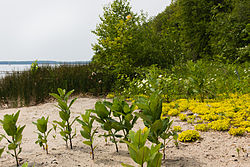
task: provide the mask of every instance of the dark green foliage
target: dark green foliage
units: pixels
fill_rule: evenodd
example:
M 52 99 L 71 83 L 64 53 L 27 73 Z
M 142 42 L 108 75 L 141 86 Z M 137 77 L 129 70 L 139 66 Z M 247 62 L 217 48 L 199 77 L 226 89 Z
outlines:
M 22 137 L 22 133 L 25 127 L 25 125 L 21 127 L 22 126 L 17 126 L 16 123 L 18 119 L 20 112 L 19 110 L 16 114 L 9 115 L 9 114 L 4 115 L 4 119 L 2 120 L 0 120 L 0 124 L 1 123 L 3 128 L 7 135 L 7 136 L 6 136 L 2 134 L 1 133 L 1 137 L 5 138 L 8 142 L 9 143 L 8 147 L 8 151 L 6 152 L 10 154 L 15 158 L 17 167 L 19 166 L 18 157 L 22 150 L 21 145 Z M 8 136 L 12 138 L 10 139 L 9 139 L 6 137 Z M 9 151 L 13 151 L 14 153 L 14 154 L 10 152 Z
M 139 94 L 149 95 L 156 90 L 160 90 L 162 95 L 167 102 L 178 99 L 183 98 L 194 99 L 198 99 L 202 101 L 205 99 L 212 99 L 219 98 L 223 94 L 227 96 L 231 93 L 235 93 L 237 92 L 242 94 L 249 93 L 249 63 L 235 64 L 226 64 L 201 60 L 200 60 L 195 63 L 190 61 L 180 66 L 174 66 L 171 70 L 161 69 L 154 66 L 145 70 L 145 69 L 138 70 L 137 78 L 134 78 L 130 83 L 128 88 L 124 89 L 123 96 L 134 97 Z
M 52 121 L 55 123 L 59 125 L 60 131 L 60 135 L 62 136 L 66 143 L 67 148 L 68 146 L 68 139 L 70 143 L 70 148 L 73 149 L 72 140 L 76 134 L 77 133 L 72 134 L 72 126 L 78 117 L 76 117 L 71 123 L 70 121 L 70 117 L 71 113 L 70 108 L 76 100 L 77 98 L 72 99 L 68 105 L 68 101 L 70 96 L 74 91 L 75 90 L 72 90 L 66 93 L 66 90 L 64 89 L 58 88 L 58 94 L 52 93 L 50 93 L 50 95 L 57 99 L 58 104 L 57 106 L 59 109 L 59 115 L 61 119 L 61 122 L 57 121 Z
M 92 131 L 93 126 L 94 118 L 90 118 L 91 110 L 86 110 L 85 114 L 81 114 L 82 120 L 78 119 L 77 120 L 82 126 L 82 130 L 80 132 L 83 138 L 84 137 L 88 141 L 83 141 L 83 143 L 91 147 L 92 160 L 94 160 L 94 151 L 96 147 L 96 146 L 93 145 L 94 137 L 95 133 L 97 133 L 97 128 L 96 128 Z
M 149 134 L 149 130 L 147 129 L 144 131 L 141 130 L 141 129 L 136 132 L 135 132 L 131 130 L 129 133 L 129 141 L 123 141 L 128 144 L 128 147 L 131 158 L 138 164 L 142 167 L 145 162 L 147 163 L 147 167 L 160 167 L 161 165 L 162 154 L 158 152 L 161 146 L 161 144 L 155 145 L 157 146 L 151 145 L 151 148 L 148 148 L 145 144 L 147 140 Z M 123 164 L 122 165 L 126 167 L 131 167 L 131 165 Z
M 45 120 L 45 117 L 43 117 L 39 119 L 38 118 L 37 122 L 33 122 L 34 125 L 36 125 L 37 129 L 39 132 L 35 132 L 38 134 L 38 139 L 35 143 L 37 144 L 45 150 L 46 150 L 47 155 L 48 153 L 48 149 L 47 138 L 52 129 L 52 128 L 47 131 L 47 126 L 49 117 L 48 116 Z

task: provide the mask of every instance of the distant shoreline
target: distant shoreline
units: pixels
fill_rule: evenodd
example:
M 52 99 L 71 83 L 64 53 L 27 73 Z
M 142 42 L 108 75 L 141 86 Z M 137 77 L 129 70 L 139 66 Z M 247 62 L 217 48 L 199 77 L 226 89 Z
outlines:
M 92 61 L 64 61 L 66 62 L 60 61 L 37 61 L 38 64 L 83 64 L 85 65 L 90 63 Z M 33 61 L 0 61 L 0 65 L 30 65 L 35 62 Z

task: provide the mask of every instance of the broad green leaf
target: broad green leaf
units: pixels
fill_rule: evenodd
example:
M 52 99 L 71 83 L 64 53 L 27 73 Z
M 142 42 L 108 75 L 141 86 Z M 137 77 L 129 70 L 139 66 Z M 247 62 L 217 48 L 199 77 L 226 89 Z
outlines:
M 17 129 L 16 138 L 16 142 L 21 142 L 22 138 L 22 133 L 26 125 L 25 125 L 20 128 L 19 126 Z
M 90 137 L 90 134 L 83 130 L 80 131 L 80 132 L 82 136 L 86 139 L 90 139 L 91 135 Z
M 17 148 L 19 146 L 17 144 L 11 143 L 8 145 L 8 149 L 11 150 L 13 150 Z
M 77 99 L 78 98 L 74 98 L 71 102 L 70 101 L 69 108 L 72 106 Z
M 110 109 L 112 108 L 113 103 L 106 101 L 105 101 L 102 103 Z
M 135 112 L 134 114 L 139 117 L 140 117 L 145 121 L 149 123 L 151 125 L 152 124 L 152 120 L 150 119 L 153 117 L 146 115 L 142 114 L 144 113 L 139 113 Z
M 125 114 L 130 113 L 130 108 L 128 104 L 126 103 L 123 107 L 124 114 L 125 113 L 127 113 Z
M 57 89 L 59 94 L 61 97 L 65 95 L 65 89 L 57 88 L 59 89 Z
M 141 165 L 145 163 L 149 158 L 150 154 L 150 151 L 148 147 L 144 147 L 140 148 L 138 152 L 136 154 L 136 163 L 140 164 Z
M 0 158 L 1 156 L 4 151 L 5 147 L 4 147 L 0 149 Z
M 158 119 L 160 120 L 157 120 L 153 123 L 151 127 L 151 131 L 156 132 L 158 135 L 158 132 L 162 129 L 163 125 L 163 124 L 162 120 Z M 160 135 L 160 134 L 159 133 L 159 135 Z
M 67 111 L 69 109 L 66 102 L 65 102 L 60 99 L 56 100 L 58 101 L 58 104 L 62 110 Z
M 84 144 L 90 146 L 91 146 L 92 142 L 88 141 L 83 141 Z
M 60 118 L 65 121 L 68 121 L 70 117 L 71 116 L 67 113 L 63 111 L 59 111 Z
M 133 119 L 133 115 L 131 114 L 127 114 L 124 119 L 129 122 Z
M 162 157 L 163 155 L 161 153 L 157 152 L 153 159 L 150 161 L 149 160 L 148 166 L 153 167 L 161 167 Z
M 20 112 L 20 110 L 14 115 L 13 119 L 15 123 L 17 122 Z
M 67 101 L 69 97 L 74 91 L 74 89 L 66 93 L 65 98 L 66 102 Z
M 49 93 L 49 95 L 57 99 L 57 100 L 62 98 L 57 94 L 53 93 Z
M 87 126 L 87 124 L 83 121 L 79 119 L 77 119 L 77 122 L 84 126 Z
M 16 123 L 15 119 L 13 115 L 10 115 L 6 114 L 5 116 L 4 114 L 3 124 L 3 128 L 7 134 L 9 136 L 13 136 L 15 135 L 17 130 Z
M 97 102 L 95 105 L 95 111 L 99 118 L 100 117 L 102 119 L 107 118 L 109 116 L 109 112 L 105 106 L 105 105 L 100 102 Z

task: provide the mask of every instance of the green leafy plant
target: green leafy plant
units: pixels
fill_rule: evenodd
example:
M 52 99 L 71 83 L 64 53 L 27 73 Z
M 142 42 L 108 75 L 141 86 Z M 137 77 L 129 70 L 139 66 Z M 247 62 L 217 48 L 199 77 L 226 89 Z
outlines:
M 37 119 L 37 122 L 33 122 L 34 125 L 36 125 L 37 129 L 39 132 L 35 132 L 38 134 L 38 139 L 35 143 L 37 144 L 45 150 L 46 150 L 47 155 L 48 153 L 48 149 L 47 138 L 52 129 L 52 128 L 47 131 L 47 126 L 49 117 L 48 116 L 45 120 L 45 117 L 41 117 L 43 118 Z
M 101 124 L 102 129 L 109 132 L 103 135 L 105 138 L 110 137 L 112 142 L 114 143 L 116 148 L 116 152 L 118 152 L 118 142 L 117 138 L 120 138 L 124 136 L 116 133 L 124 129 L 124 126 L 119 123 L 119 122 L 112 118 L 112 110 L 108 110 L 106 106 L 110 106 L 108 107 L 111 108 L 112 104 L 108 102 L 104 102 L 98 101 L 95 105 L 95 110 L 92 110 L 90 111 L 96 114 L 96 116 L 90 116 L 93 118 L 98 122 Z
M 37 60 L 35 61 L 31 64 L 31 68 L 30 69 L 32 74 L 35 74 L 37 71 L 39 67 L 38 66 Z
M 94 137 L 95 133 L 97 133 L 97 128 L 96 128 L 92 131 L 93 126 L 94 118 L 92 118 L 90 119 L 91 110 L 86 110 L 85 114 L 81 114 L 82 120 L 78 119 L 77 120 L 82 126 L 82 130 L 80 132 L 83 138 L 84 137 L 88 141 L 83 141 L 83 143 L 91 147 L 92 160 L 94 160 L 94 151 L 96 147 L 96 146 L 93 145 Z
M 71 113 L 70 108 L 76 100 L 78 98 L 74 98 L 74 99 L 70 101 L 69 106 L 68 104 L 69 96 L 75 91 L 73 90 L 72 90 L 66 93 L 66 90 L 64 89 L 58 88 L 58 94 L 52 93 L 50 93 L 50 95 L 57 99 L 58 105 L 56 106 L 60 109 L 59 114 L 59 115 L 62 120 L 61 122 L 57 121 L 52 121 L 55 123 L 59 125 L 60 127 L 60 135 L 62 136 L 66 143 L 67 148 L 68 146 L 68 139 L 70 143 L 70 148 L 73 149 L 72 140 L 76 134 L 77 133 L 72 134 L 72 126 L 78 117 L 76 117 L 71 123 L 70 120 L 70 115 Z
M 141 129 L 136 132 L 130 130 L 128 138 L 129 138 L 129 141 L 123 141 L 128 144 L 128 148 L 131 158 L 138 164 L 142 167 L 143 167 L 144 163 L 147 163 L 147 166 L 150 167 L 160 167 L 161 165 L 162 154 L 159 151 L 161 144 L 155 145 L 155 147 L 152 143 L 151 148 L 148 148 L 145 144 L 147 140 L 150 131 L 147 127 L 143 132 Z M 123 166 L 128 167 L 133 167 L 130 165 L 122 163 Z
M 124 140 L 127 140 L 127 136 L 128 136 L 130 130 L 132 129 L 138 118 L 138 117 L 133 115 L 134 110 L 135 112 L 136 106 L 137 105 L 133 104 L 130 107 L 129 104 L 127 102 L 118 98 L 114 98 L 113 101 L 113 103 L 109 102 L 106 101 L 105 103 L 108 108 L 110 108 L 111 111 L 113 116 L 117 118 L 118 118 L 120 126 L 124 128 L 122 129 L 124 136 Z
M 156 91 L 148 98 L 144 97 L 139 97 L 137 101 L 136 100 L 136 104 L 141 111 L 142 112 L 136 113 L 134 114 L 142 118 L 144 122 L 144 125 L 150 129 L 150 131 L 148 137 L 149 141 L 153 142 L 154 143 L 159 144 L 159 139 L 160 135 L 170 128 L 172 121 L 171 122 L 169 117 L 168 117 L 161 119 L 162 111 L 162 101 L 163 101 L 160 95 L 159 96 L 160 93 Z
M 19 166 L 18 157 L 22 150 L 21 145 L 22 137 L 22 133 L 25 127 L 25 125 L 23 126 L 17 126 L 16 123 L 18 119 L 20 112 L 19 110 L 16 114 L 9 115 L 9 114 L 4 115 L 4 119 L 2 120 L 0 120 L 1 123 L 5 132 L 6 132 L 7 136 L 4 135 L 2 134 L 1 133 L 1 137 L 5 138 L 8 142 L 9 143 L 8 148 L 9 152 L 8 150 L 7 152 L 15 158 L 17 167 Z M 6 137 L 10 135 L 11 139 L 9 139 Z M 14 154 L 10 152 L 9 151 L 13 151 L 14 153 Z

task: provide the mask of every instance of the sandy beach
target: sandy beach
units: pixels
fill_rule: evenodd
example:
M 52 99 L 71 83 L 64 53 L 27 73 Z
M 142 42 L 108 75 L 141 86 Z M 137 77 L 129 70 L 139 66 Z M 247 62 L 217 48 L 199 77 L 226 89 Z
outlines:
M 124 163 L 137 166 L 130 157 L 125 143 L 119 143 L 119 152 L 115 152 L 115 145 L 109 141 L 106 145 L 104 138 L 97 137 L 104 132 L 101 128 L 98 123 L 94 122 L 94 126 L 99 128 L 94 142 L 97 146 L 95 153 L 95 161 L 91 160 L 90 148 L 82 143 L 84 139 L 80 134 L 81 125 L 77 122 L 72 126 L 76 128 L 77 134 L 73 141 L 73 149 L 66 148 L 65 143 L 58 132 L 52 132 L 48 139 L 49 151 L 48 156 L 35 142 L 37 138 L 36 129 L 32 122 L 43 116 L 49 116 L 49 126 L 51 129 L 53 120 L 60 120 L 58 110 L 55 106 L 57 102 L 52 102 L 43 104 L 35 106 L 18 108 L 4 109 L 0 109 L 0 119 L 3 119 L 4 114 L 11 114 L 21 110 L 17 125 L 26 125 L 23 133 L 22 152 L 19 157 L 21 158 L 21 162 L 28 162 L 29 166 L 42 167 L 100 167 L 121 166 L 121 163 Z M 197 167 L 201 166 L 208 167 L 250 167 L 250 138 L 249 134 L 242 137 L 235 137 L 231 136 L 226 132 L 200 132 L 201 138 L 200 140 L 193 143 L 179 143 L 179 148 L 176 148 L 172 142 L 169 143 L 167 147 L 166 160 L 162 161 L 162 166 L 173 167 Z M 79 98 L 73 105 L 71 111 L 72 112 L 71 119 L 74 118 L 82 113 L 87 109 L 93 109 L 96 101 L 101 99 L 93 98 Z M 5 151 L 0 159 L 0 167 L 16 167 L 14 158 L 9 155 Z M 176 118 L 172 118 L 174 121 L 173 125 L 181 125 L 183 130 L 194 129 L 194 127 L 186 122 L 182 122 Z M 143 122 L 139 119 L 136 125 L 135 129 L 144 128 Z M 240 151 L 239 158 L 236 149 L 238 148 L 244 148 L 247 152 Z M 0 146 L 4 146 L 8 143 L 4 139 L 0 144 Z M 0 129 L 0 133 L 4 133 L 2 127 Z M 56 134 L 56 140 L 51 136 Z

